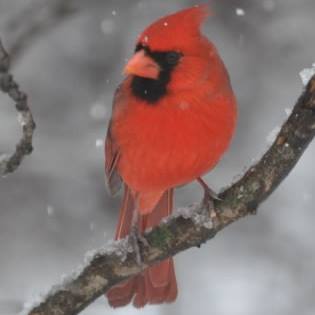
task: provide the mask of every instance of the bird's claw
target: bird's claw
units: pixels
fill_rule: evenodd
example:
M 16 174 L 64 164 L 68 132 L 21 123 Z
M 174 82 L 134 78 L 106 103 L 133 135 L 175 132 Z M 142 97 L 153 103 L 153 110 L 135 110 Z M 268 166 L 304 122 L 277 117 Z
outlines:
M 205 198 L 209 199 L 221 201 L 222 200 L 216 192 L 209 187 L 206 187 L 204 190 L 204 200 Z
M 136 259 L 137 263 L 140 267 L 144 269 L 144 265 L 141 250 L 141 244 L 143 248 L 144 247 L 148 247 L 149 245 L 147 240 L 142 236 L 137 227 L 133 227 L 131 230 L 129 237 L 129 240 L 132 247 L 136 255 Z
M 210 217 L 211 218 L 219 217 L 219 213 L 215 207 L 214 201 L 217 200 L 219 201 L 222 200 L 215 191 L 210 188 L 203 180 L 202 178 L 197 178 L 198 182 L 200 183 L 203 188 L 204 192 L 204 194 L 201 206 L 202 206 L 202 209 L 206 209 L 205 210 Z
M 205 192 L 202 202 L 202 208 L 205 209 L 205 210 L 210 217 L 210 218 L 214 218 L 219 216 L 219 214 L 216 208 L 215 207 L 214 200 L 219 200 L 221 199 L 213 198 L 213 195 L 208 194 Z

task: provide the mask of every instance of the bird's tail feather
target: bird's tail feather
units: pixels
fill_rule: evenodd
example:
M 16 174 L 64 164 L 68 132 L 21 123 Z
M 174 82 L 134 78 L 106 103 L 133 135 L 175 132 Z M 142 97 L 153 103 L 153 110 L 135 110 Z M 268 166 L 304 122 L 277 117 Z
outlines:
M 130 279 L 123 283 L 117 285 L 111 289 L 106 293 L 110 305 L 114 307 L 120 307 L 128 304 L 133 300 L 134 307 L 142 307 L 148 304 L 159 304 L 165 302 L 171 302 L 175 300 L 177 296 L 177 287 L 173 259 L 169 258 L 153 266 L 148 268 L 141 274 Z M 140 216 L 139 225 L 139 229 L 142 234 L 148 228 L 153 227 L 159 224 L 162 218 L 170 215 L 173 207 L 173 189 L 168 189 L 163 195 L 152 211 L 148 214 Z M 116 239 L 122 238 L 128 235 L 130 231 L 133 213 L 135 210 L 135 199 L 126 185 L 125 189 L 122 207 L 120 211 L 119 221 L 116 232 Z

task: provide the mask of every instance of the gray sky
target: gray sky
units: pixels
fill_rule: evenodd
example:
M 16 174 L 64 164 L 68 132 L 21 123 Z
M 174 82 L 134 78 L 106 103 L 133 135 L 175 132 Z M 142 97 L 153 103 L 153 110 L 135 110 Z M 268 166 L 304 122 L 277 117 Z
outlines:
M 80 264 L 86 251 L 101 246 L 113 237 L 119 206 L 119 198 L 112 198 L 106 193 L 104 185 L 102 140 L 106 131 L 114 89 L 122 78 L 121 71 L 126 58 L 131 55 L 137 34 L 157 17 L 196 3 L 192 1 L 161 1 L 93 0 L 88 2 L 72 0 L 80 9 L 75 15 L 35 39 L 17 61 L 13 70 L 17 80 L 28 94 L 37 126 L 34 142 L 35 152 L 25 160 L 18 171 L 0 181 L 0 315 L 17 314 L 25 302 L 48 288 Z M 291 315 L 310 315 L 315 313 L 314 290 L 314 267 L 315 257 L 313 236 L 314 208 L 314 161 L 315 148 L 312 144 L 292 173 L 260 209 L 257 216 L 252 216 L 234 224 L 200 249 L 189 250 L 175 258 L 179 290 L 178 300 L 170 305 L 147 307 L 140 311 L 129 307 L 117 310 L 110 309 L 105 299 L 100 299 L 84 311 L 83 315 L 120 314 L 136 314 Z M 227 185 L 261 155 L 270 144 L 271 132 L 284 121 L 303 88 L 298 72 L 315 62 L 314 22 L 315 0 L 252 0 L 225 0 L 214 3 L 215 15 L 204 25 L 204 33 L 216 44 L 228 68 L 239 105 L 239 120 L 237 133 L 230 149 L 216 169 L 205 178 L 216 191 Z M 0 121 L 0 154 L 13 148 L 19 136 L 19 130 L 12 104 L 5 96 L 0 95 L 1 110 Z M 0 0 L 0 34 L 8 48 L 13 42 L 17 31 L 9 31 L 6 26 L 9 20 L 24 8 L 31 0 Z M 182 206 L 201 199 L 201 191 L 197 185 L 193 184 L 177 190 L 176 203 Z M 18 31 L 38 17 L 29 16 L 16 26 Z M 244 15 L 237 15 L 236 8 L 244 9 Z

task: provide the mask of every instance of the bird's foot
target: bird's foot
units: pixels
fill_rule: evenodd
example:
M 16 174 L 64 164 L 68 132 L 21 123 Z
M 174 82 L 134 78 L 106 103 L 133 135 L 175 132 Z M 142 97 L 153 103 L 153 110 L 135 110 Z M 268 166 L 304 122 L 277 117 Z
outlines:
M 219 212 L 215 207 L 214 199 L 215 200 L 220 200 L 217 196 L 216 194 L 214 198 L 214 196 L 212 193 L 210 194 L 206 191 L 205 190 L 201 205 L 202 207 L 207 213 L 210 217 L 211 219 L 219 217 Z
M 140 267 L 144 269 L 145 266 L 144 266 L 142 254 L 141 249 L 143 247 L 148 247 L 149 245 L 147 241 L 139 231 L 136 225 L 133 227 L 132 228 L 129 237 L 129 241 L 136 255 L 136 259 L 137 263 Z
M 222 200 L 215 191 L 214 191 L 200 178 L 198 178 L 198 182 L 200 183 L 203 188 L 204 192 L 204 194 L 201 205 L 203 209 L 205 209 L 211 218 L 218 218 L 220 214 L 218 210 L 215 207 L 215 200 Z

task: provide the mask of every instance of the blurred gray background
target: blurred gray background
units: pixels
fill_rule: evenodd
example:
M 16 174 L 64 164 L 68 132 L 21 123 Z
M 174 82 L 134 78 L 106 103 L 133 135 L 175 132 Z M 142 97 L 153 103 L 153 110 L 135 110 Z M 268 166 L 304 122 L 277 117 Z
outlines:
M 163 1 L 159 0 L 119 0 L 63 1 L 76 9 L 73 13 L 51 18 L 49 11 L 51 5 L 62 1 L 48 0 L 0 0 L 0 34 L 8 50 L 16 48 L 16 41 L 20 42 L 20 50 L 13 62 L 13 71 L 18 82 L 29 95 L 30 103 L 37 125 L 33 154 L 25 160 L 17 172 L 0 180 L 0 315 L 18 314 L 25 303 L 60 280 L 63 274 L 71 272 L 82 260 L 87 251 L 103 245 L 113 237 L 120 200 L 109 197 L 104 187 L 102 140 L 105 134 L 115 87 L 122 78 L 121 71 L 125 61 L 132 52 L 136 35 L 155 18 L 199 2 L 186 0 Z M 315 147 L 313 143 L 290 175 L 273 195 L 260 208 L 257 216 L 248 217 L 232 225 L 200 249 L 192 249 L 175 257 L 180 292 L 177 301 L 170 305 L 146 307 L 140 311 L 130 307 L 114 310 L 110 309 L 105 299 L 101 298 L 81 313 L 85 315 L 118 314 L 141 314 L 286 315 L 315 315 L 314 187 L 315 183 L 314 164 Z M 270 144 L 275 128 L 283 123 L 302 89 L 299 71 L 315 62 L 314 20 L 315 0 L 214 0 L 215 15 L 207 21 L 203 31 L 217 46 L 229 70 L 239 104 L 239 119 L 238 130 L 231 148 L 215 171 L 205 178 L 217 191 L 235 180 L 253 161 L 257 160 Z M 13 105 L 6 96 L 0 94 L 0 153 L 10 152 L 19 138 L 20 131 Z M 201 191 L 197 185 L 193 184 L 177 190 L 177 205 L 186 205 L 201 198 Z M 20 35 L 33 23 L 41 25 L 39 29 L 33 29 L 23 42 Z

